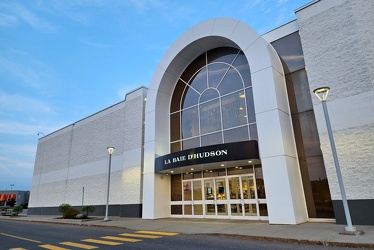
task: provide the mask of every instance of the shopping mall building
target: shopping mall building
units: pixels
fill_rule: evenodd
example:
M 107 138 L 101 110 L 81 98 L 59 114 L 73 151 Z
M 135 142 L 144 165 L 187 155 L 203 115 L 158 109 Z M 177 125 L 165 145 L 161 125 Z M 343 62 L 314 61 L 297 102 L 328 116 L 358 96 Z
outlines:
M 267 221 L 271 224 L 296 224 L 308 221 L 334 221 L 340 224 L 346 224 L 339 186 L 321 102 L 313 93 L 314 89 L 325 86 L 330 87 L 327 104 L 338 156 L 353 224 L 374 224 L 374 17 L 374 2 L 361 0 L 319 0 L 295 10 L 297 19 L 261 35 L 239 20 L 220 18 L 209 20 L 190 28 L 171 45 L 161 60 L 148 87 L 141 87 L 127 94 L 125 100 L 39 139 L 29 205 L 28 214 L 58 214 L 57 207 L 65 202 L 79 209 L 83 205 L 95 205 L 97 215 L 104 215 L 109 167 L 110 177 L 109 216 L 140 217 L 144 219 L 173 218 L 211 218 Z M 109 157 L 107 147 L 115 147 L 113 154 Z

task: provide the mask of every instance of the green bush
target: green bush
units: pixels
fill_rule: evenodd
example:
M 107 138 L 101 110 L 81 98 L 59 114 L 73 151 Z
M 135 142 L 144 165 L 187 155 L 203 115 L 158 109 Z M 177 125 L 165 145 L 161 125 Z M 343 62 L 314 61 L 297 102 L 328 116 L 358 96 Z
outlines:
M 23 207 L 21 206 L 14 206 L 13 208 L 13 212 L 17 215 L 23 211 Z
M 92 206 L 88 205 L 89 206 L 84 206 L 82 209 L 82 213 L 85 212 L 86 212 L 86 217 L 90 216 L 89 215 L 89 213 L 93 213 L 95 210 L 96 209 Z
M 76 217 L 79 213 L 79 211 L 73 208 L 70 207 L 66 209 L 63 213 L 63 214 L 62 218 L 65 219 L 72 219 L 76 218 Z
M 64 214 L 64 213 L 67 209 L 71 207 L 69 204 L 61 204 L 58 208 L 58 212 L 59 212 L 63 214 Z

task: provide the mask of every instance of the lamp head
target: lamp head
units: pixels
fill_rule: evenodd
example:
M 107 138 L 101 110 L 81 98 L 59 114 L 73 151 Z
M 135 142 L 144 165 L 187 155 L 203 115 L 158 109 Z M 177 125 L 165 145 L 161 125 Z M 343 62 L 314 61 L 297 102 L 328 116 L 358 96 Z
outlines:
M 108 147 L 107 149 L 109 154 L 111 155 L 113 152 L 115 148 L 113 147 Z
M 326 101 L 327 99 L 328 93 L 330 89 L 329 87 L 322 87 L 318 88 L 314 90 L 313 91 L 316 96 L 317 96 L 320 101 Z

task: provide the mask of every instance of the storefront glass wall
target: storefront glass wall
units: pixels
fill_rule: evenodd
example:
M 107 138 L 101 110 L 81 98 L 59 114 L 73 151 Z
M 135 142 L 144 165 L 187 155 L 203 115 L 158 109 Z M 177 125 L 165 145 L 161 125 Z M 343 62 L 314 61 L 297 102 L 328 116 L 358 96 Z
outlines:
M 170 135 L 171 141 L 170 145 L 171 153 L 206 146 L 253 140 L 258 140 L 257 132 L 250 69 L 247 60 L 243 52 L 237 49 L 224 47 L 209 50 L 194 60 L 181 75 L 175 88 L 172 99 L 170 114 Z M 171 176 L 171 212 L 173 216 L 233 218 L 266 219 L 267 215 L 266 199 L 261 168 L 261 164 L 257 165 L 238 166 L 231 168 L 210 169 L 180 174 Z
M 296 32 L 271 43 L 283 61 L 286 75 L 287 89 L 297 149 L 304 190 L 308 211 L 309 218 L 334 218 L 334 215 L 329 187 L 328 183 L 316 124 L 311 97 L 309 85 L 299 34 Z
M 250 68 L 243 52 L 234 48 L 216 48 L 205 53 L 194 60 L 181 76 L 174 91 L 171 106 L 170 121 L 171 153 L 183 150 L 198 147 L 233 142 L 244 141 L 258 138 L 257 133 L 250 74 Z
M 262 173 L 261 164 L 256 165 L 238 166 L 230 168 L 225 168 L 173 175 L 171 177 L 171 206 L 172 216 L 177 217 L 223 218 L 252 219 L 258 220 L 261 219 L 267 220 L 267 213 L 266 198 Z

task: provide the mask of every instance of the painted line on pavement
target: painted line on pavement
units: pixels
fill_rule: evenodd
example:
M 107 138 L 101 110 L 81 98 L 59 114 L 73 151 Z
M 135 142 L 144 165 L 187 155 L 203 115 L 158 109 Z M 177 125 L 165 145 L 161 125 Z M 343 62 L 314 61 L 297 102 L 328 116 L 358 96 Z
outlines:
M 138 234 L 122 233 L 124 234 L 120 234 L 118 235 L 129 237 L 133 237 L 144 238 L 153 239 L 162 238 L 162 236 L 154 235 Z
M 123 241 L 128 242 L 138 242 L 143 240 L 138 239 L 126 238 L 122 237 L 110 236 L 102 236 L 104 237 L 99 237 L 101 238 L 111 240 Z
M 89 239 L 85 239 L 81 241 L 83 241 L 92 243 L 96 243 L 100 244 L 109 245 L 113 246 L 123 244 L 122 242 L 105 241 L 103 240 Z
M 33 242 L 38 243 L 43 243 L 40 241 L 34 240 L 25 238 L 12 235 L 3 233 L 0 233 L 1 234 L 5 236 L 11 237 L 19 239 Z
M 56 246 L 50 245 L 51 244 L 46 244 L 44 245 L 39 245 L 39 247 L 51 250 L 69 250 L 69 249 Z
M 96 246 L 88 245 L 79 243 L 71 242 L 60 242 L 60 244 L 64 245 L 71 246 L 84 249 L 94 249 L 99 247 Z
M 167 232 L 152 231 L 148 231 L 142 230 L 140 231 L 136 231 L 136 233 L 145 234 L 152 234 L 156 235 L 169 236 L 173 236 L 178 235 L 181 233 Z

